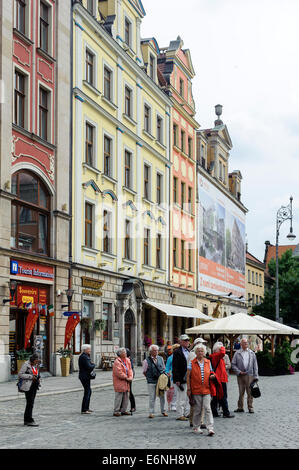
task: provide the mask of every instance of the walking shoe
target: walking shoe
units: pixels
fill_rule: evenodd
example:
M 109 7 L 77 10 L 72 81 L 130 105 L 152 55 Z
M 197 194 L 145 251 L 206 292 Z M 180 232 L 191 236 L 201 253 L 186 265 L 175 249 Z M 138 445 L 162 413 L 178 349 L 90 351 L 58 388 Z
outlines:
M 82 414 L 91 414 L 91 411 L 87 410 L 82 412 L 80 413 Z
M 127 412 L 121 412 L 121 415 L 131 415 L 131 413 L 126 411 Z
M 113 417 L 114 416 L 118 417 L 122 415 L 121 414 L 120 412 L 117 412 L 113 413 Z
M 249 409 L 249 413 L 254 413 L 254 411 L 251 407 L 251 409 Z
M 235 416 L 231 414 L 223 414 L 223 418 L 234 418 Z
M 200 429 L 206 429 L 206 425 L 204 424 L 203 423 L 200 427 Z
M 216 413 L 218 414 L 214 413 L 216 414 L 213 413 L 213 417 L 215 418 L 220 417 L 220 414 Z
M 208 432 L 208 436 L 212 436 L 216 433 L 212 430 L 211 430 Z
M 162 416 L 167 417 L 168 417 L 168 415 L 165 411 L 164 413 L 163 411 Z
M 132 413 L 136 411 L 136 408 L 133 408 L 129 411 Z
M 155 415 L 151 414 L 147 417 L 151 419 L 155 417 L 153 416 Z
M 194 428 L 193 431 L 195 434 L 203 434 L 203 431 L 199 428 Z
M 174 412 L 176 411 L 176 407 L 175 406 L 171 406 L 171 411 L 175 411 Z
M 244 412 L 244 409 L 237 409 L 235 410 L 233 411 L 235 412 Z
M 186 416 L 182 416 L 178 418 L 176 418 L 176 420 L 183 421 L 188 421 L 188 418 L 184 417 Z
M 88 409 L 90 410 L 86 410 L 89 411 L 91 413 L 94 411 L 92 410 Z
M 33 421 L 34 422 L 24 422 L 24 424 L 25 426 L 38 427 L 39 425 Z

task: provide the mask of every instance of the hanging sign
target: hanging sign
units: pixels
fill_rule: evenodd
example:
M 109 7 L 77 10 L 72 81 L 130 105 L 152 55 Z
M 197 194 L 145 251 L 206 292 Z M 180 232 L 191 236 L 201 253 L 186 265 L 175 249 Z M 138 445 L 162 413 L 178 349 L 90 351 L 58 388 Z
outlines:
M 25 332 L 24 349 L 26 349 L 36 322 L 38 318 L 38 313 L 36 308 L 31 307 L 31 308 L 28 309 L 28 315 L 26 321 Z
M 80 314 L 77 312 L 76 312 L 69 316 L 66 326 L 65 333 L 65 338 L 64 347 L 65 349 L 67 345 L 70 341 L 73 333 L 77 325 L 80 321 Z

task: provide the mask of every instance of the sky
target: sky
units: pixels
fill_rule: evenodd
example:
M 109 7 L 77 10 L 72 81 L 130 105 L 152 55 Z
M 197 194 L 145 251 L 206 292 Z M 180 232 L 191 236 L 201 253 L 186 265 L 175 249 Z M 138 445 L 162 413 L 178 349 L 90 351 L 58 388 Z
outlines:
M 299 34 L 298 30 L 299 0 L 142 0 L 146 13 L 141 26 L 142 38 L 155 37 L 160 47 L 165 47 L 179 35 L 184 40 L 184 48 L 189 49 L 196 75 L 193 81 L 193 95 L 196 105 L 196 118 L 202 129 L 214 126 L 216 104 L 223 104 L 222 121 L 226 124 L 233 143 L 229 164 L 229 171 L 240 170 L 242 175 L 241 199 L 248 211 L 246 218 L 246 237 L 249 252 L 263 262 L 266 240 L 276 244 L 276 224 L 277 212 L 281 207 L 289 205 L 289 197 L 293 196 L 293 233 L 298 236 L 291 243 L 286 237 L 290 229 L 290 220 L 284 221 L 280 228 L 279 245 L 299 244 Z

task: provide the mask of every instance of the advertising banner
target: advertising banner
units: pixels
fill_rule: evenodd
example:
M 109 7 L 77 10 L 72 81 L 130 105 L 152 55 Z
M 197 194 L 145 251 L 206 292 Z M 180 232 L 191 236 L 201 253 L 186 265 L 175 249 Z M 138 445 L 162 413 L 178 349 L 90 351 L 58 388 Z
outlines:
M 199 290 L 218 295 L 223 295 L 232 292 L 232 296 L 245 298 L 245 214 L 222 192 L 200 175 L 198 175 L 199 200 L 198 209 L 198 218 L 199 262 Z
M 65 331 L 65 338 L 64 347 L 65 349 L 67 345 L 71 339 L 73 333 L 77 325 L 80 321 L 80 315 L 77 311 L 70 316 L 68 318 Z

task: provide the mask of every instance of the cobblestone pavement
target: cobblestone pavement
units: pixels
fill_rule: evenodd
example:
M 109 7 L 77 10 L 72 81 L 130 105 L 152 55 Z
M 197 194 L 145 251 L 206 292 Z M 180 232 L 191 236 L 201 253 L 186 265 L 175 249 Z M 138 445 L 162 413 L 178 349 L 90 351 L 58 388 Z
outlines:
M 91 407 L 95 412 L 90 415 L 81 415 L 80 410 L 82 392 L 72 392 L 63 395 L 37 396 L 34 411 L 34 417 L 40 426 L 36 428 L 23 427 L 24 398 L 0 403 L 0 449 L 164 449 L 292 449 L 299 449 L 299 419 L 299 373 L 292 375 L 269 377 L 261 377 L 259 383 L 262 396 L 254 401 L 255 414 L 239 413 L 232 419 L 215 418 L 215 435 L 209 438 L 206 434 L 200 435 L 193 435 L 188 422 L 177 422 L 175 412 L 169 412 L 169 418 L 163 417 L 156 411 L 155 419 L 149 420 L 147 407 L 148 402 L 146 381 L 134 382 L 133 389 L 136 398 L 137 410 L 132 416 L 113 417 L 112 412 L 114 397 L 113 387 L 93 391 L 91 399 Z M 238 394 L 236 377 L 231 375 L 228 387 L 229 405 L 231 412 L 236 408 Z

